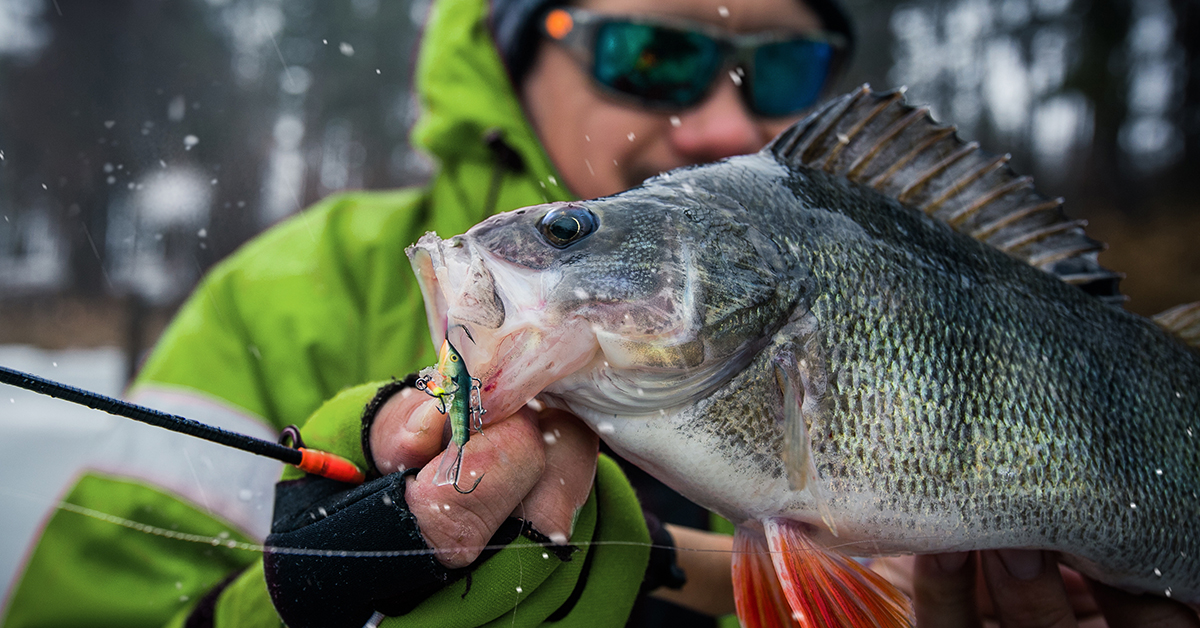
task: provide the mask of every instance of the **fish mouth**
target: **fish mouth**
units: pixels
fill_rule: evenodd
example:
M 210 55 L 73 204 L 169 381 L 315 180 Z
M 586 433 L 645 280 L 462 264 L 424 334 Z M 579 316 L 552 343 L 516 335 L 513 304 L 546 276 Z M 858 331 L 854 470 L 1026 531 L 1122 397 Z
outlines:
M 549 307 L 544 295 L 551 278 L 544 273 L 517 267 L 496 258 L 471 242 L 470 233 L 443 240 L 430 231 L 406 250 L 423 297 L 430 334 L 435 348 L 448 339 L 461 354 L 471 376 L 479 378 L 486 423 L 509 416 L 551 384 L 590 364 L 600 347 L 591 323 L 579 317 L 561 314 Z

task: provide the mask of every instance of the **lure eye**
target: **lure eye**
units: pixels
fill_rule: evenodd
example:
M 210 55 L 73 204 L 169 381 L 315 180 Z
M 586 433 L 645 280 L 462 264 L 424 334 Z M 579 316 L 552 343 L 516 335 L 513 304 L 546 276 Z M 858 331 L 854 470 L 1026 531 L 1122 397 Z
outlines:
M 576 206 L 568 206 L 553 209 L 542 217 L 539 223 L 539 229 L 546 241 L 551 245 L 557 248 L 564 248 L 582 239 L 594 231 L 598 226 L 598 220 L 592 212 L 582 207 Z

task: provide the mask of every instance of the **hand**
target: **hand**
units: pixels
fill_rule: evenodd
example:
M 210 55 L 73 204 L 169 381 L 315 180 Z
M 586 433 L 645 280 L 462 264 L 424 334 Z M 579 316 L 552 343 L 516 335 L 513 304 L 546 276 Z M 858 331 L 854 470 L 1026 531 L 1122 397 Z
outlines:
M 1012 628 L 1063 626 L 1113 627 L 1136 626 L 1200 626 L 1196 612 L 1181 603 L 1153 595 L 1134 595 L 1090 580 L 1071 569 L 1058 565 L 1054 553 L 1031 550 L 990 550 L 979 552 L 889 558 L 878 561 L 878 571 L 913 597 L 918 628 L 1001 626 Z
M 438 560 L 450 568 L 464 567 L 474 561 L 504 520 L 511 516 L 521 517 L 553 541 L 564 543 L 570 538 L 574 517 L 589 495 L 595 475 L 599 438 L 572 414 L 556 410 L 536 412 L 526 406 L 511 416 L 486 424 L 482 435 L 474 431 L 464 449 L 461 488 L 474 483 L 471 471 L 484 475 L 474 491 L 463 495 L 450 486 L 434 486 L 432 481 L 446 446 L 446 416 L 437 411 L 438 401 L 415 389 L 405 389 L 390 399 L 380 410 L 371 428 L 370 441 L 376 467 L 384 474 L 407 468 L 423 467 L 417 476 L 407 482 L 406 499 L 427 543 L 438 552 Z

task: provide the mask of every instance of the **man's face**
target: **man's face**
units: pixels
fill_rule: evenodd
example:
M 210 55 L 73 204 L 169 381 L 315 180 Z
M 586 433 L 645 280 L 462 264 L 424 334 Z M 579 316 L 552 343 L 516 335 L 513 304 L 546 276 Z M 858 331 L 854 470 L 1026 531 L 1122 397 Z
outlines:
M 562 46 L 542 41 L 536 59 L 520 90 L 527 113 L 546 150 L 570 190 L 582 198 L 610 195 L 640 184 L 644 179 L 670 169 L 756 151 L 798 118 L 756 118 L 743 104 L 739 89 L 724 69 L 706 98 L 691 108 L 676 112 L 652 110 L 602 94 L 584 69 Z M 710 24 L 732 33 L 781 32 L 807 33 L 820 30 L 820 18 L 797 0 L 588 0 L 576 6 L 599 13 L 666 17 Z

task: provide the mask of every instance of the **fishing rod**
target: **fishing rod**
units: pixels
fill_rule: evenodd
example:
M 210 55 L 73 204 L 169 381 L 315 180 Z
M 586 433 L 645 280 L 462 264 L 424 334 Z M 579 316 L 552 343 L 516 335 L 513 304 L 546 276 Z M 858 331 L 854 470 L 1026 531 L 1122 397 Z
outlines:
M 365 480 L 365 474 L 352 462 L 335 454 L 304 447 L 297 429 L 293 427 L 284 430 L 284 436 L 290 438 L 294 447 L 226 430 L 177 415 L 171 414 L 42 378 L 35 375 L 0 366 L 0 382 L 119 416 L 293 465 L 306 472 L 342 482 L 360 484 Z

